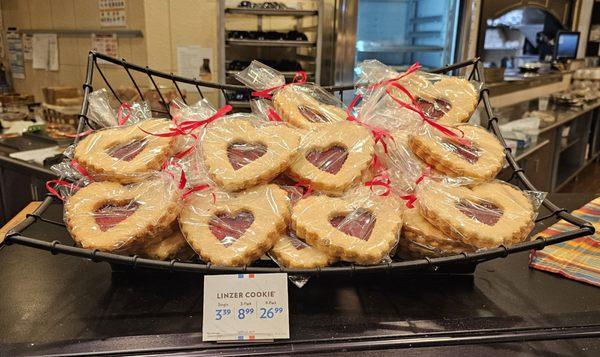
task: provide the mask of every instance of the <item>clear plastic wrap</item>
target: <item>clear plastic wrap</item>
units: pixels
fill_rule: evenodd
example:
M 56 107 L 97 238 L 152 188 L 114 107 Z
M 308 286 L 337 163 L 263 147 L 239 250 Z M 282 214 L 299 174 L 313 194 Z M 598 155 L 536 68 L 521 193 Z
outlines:
M 332 257 L 318 249 L 311 246 L 298 238 L 293 232 L 290 231 L 280 235 L 277 241 L 269 253 L 272 259 L 279 265 L 286 268 L 308 269 L 317 268 L 322 268 L 334 263 L 337 259 Z
M 286 84 L 284 76 L 277 71 L 257 61 L 252 61 L 250 65 L 242 71 L 236 74 L 236 79 L 257 91 L 252 93 L 256 97 L 271 98 L 276 111 L 283 120 L 296 127 L 307 129 L 325 123 L 344 121 L 347 117 L 343 103 L 331 94 L 314 84 L 306 83 L 306 74 L 300 71 L 294 79 L 294 83 Z
M 360 180 L 371 165 L 375 149 L 374 148 L 375 143 L 370 131 L 366 128 L 349 121 L 334 123 L 307 131 L 303 135 L 299 146 L 298 155 L 287 171 L 288 175 L 298 181 L 307 182 L 314 190 L 323 192 L 333 195 L 341 195 Z
M 432 128 L 426 128 L 410 135 L 409 146 L 414 154 L 438 171 L 452 177 L 466 177 L 474 180 L 485 181 L 493 179 L 503 167 L 505 155 L 504 148 L 497 138 L 491 133 L 480 127 L 465 124 L 452 127 L 452 135 L 440 131 Z
M 284 171 L 291 164 L 297 152 L 300 139 L 299 130 L 280 123 L 266 122 L 251 114 L 235 114 L 220 119 L 208 125 L 201 139 L 202 154 L 206 168 L 211 179 L 220 187 L 227 191 L 237 191 L 268 182 Z
M 146 248 L 156 244 L 163 239 L 173 233 L 173 226 L 181 208 L 181 200 L 182 192 L 177 183 L 168 173 L 157 173 L 142 182 L 129 185 L 124 185 L 114 182 L 94 182 L 82 188 L 72 191 L 65 195 L 64 214 L 66 226 L 75 242 L 84 248 L 93 249 L 110 252 L 135 254 L 144 252 Z
M 152 113 L 150 107 L 147 102 L 119 103 L 113 100 L 112 101 L 107 89 L 103 88 L 89 94 L 88 103 L 88 110 L 87 114 L 88 122 L 94 129 L 114 127 L 119 125 L 128 124 L 135 124 L 152 117 Z
M 468 121 L 478 105 L 480 83 L 463 78 L 417 71 L 418 66 L 412 66 L 403 74 L 398 73 L 376 60 L 368 60 L 361 63 L 358 68 L 359 78 L 356 87 L 362 87 L 365 93 L 374 90 L 380 90 L 381 87 L 385 86 L 391 89 L 393 95 L 405 102 L 413 105 L 420 109 L 429 120 L 448 125 L 463 123 Z
M 525 240 L 532 229 L 539 205 L 544 197 L 543 193 L 522 191 L 518 188 L 501 181 L 491 181 L 469 187 L 449 185 L 426 178 L 417 188 L 416 196 L 420 213 L 426 220 L 443 233 L 454 239 L 477 248 L 485 248 L 496 247 L 500 245 L 511 245 Z
M 279 237 L 286 229 L 290 216 L 289 200 L 286 192 L 275 185 L 270 184 L 255 187 L 236 194 L 219 191 L 202 191 L 191 194 L 186 200 L 179 219 L 181 231 L 188 242 L 204 261 L 221 266 L 244 266 L 253 262 L 271 249 Z
M 348 192 L 342 197 L 336 198 L 323 195 L 312 195 L 297 202 L 292 209 L 292 230 L 296 232 L 297 236 L 318 249 L 333 257 L 346 261 L 363 265 L 378 264 L 389 259 L 389 254 L 397 244 L 402 226 L 402 215 L 400 207 L 401 203 L 392 195 L 385 196 L 376 194 L 367 187 L 362 186 Z

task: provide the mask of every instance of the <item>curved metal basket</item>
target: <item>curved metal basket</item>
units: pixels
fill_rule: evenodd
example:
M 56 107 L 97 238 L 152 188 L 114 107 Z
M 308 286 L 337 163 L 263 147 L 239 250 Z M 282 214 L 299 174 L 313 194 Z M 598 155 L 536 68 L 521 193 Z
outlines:
M 547 246 L 579 237 L 594 234 L 594 229 L 591 224 L 570 214 L 546 199 L 542 204 L 550 213 L 535 220 L 538 222 L 553 218 L 562 219 L 574 225 L 575 229 L 546 238 L 540 237 L 508 247 L 504 246 L 451 256 L 397 261 L 371 266 L 359 266 L 350 264 L 314 269 L 289 269 L 278 267 L 273 263 L 267 266 L 259 263 L 244 267 L 230 267 L 216 266 L 199 262 L 161 261 L 122 255 L 81 248 L 74 245 L 67 245 L 57 241 L 46 241 L 22 235 L 24 230 L 34 224 L 50 224 L 64 227 L 64 223 L 45 219 L 42 215 L 53 202 L 53 198 L 49 195 L 37 210 L 9 232 L 5 240 L 5 244 L 19 244 L 48 251 L 54 254 L 61 253 L 90 259 L 96 262 L 107 262 L 113 265 L 126 266 L 133 268 L 145 268 L 202 273 L 205 274 L 250 272 L 254 273 L 283 272 L 306 275 L 333 274 L 374 273 L 389 271 L 434 271 L 440 268 L 474 266 L 481 262 L 532 249 L 541 249 Z M 230 90 L 236 91 L 249 89 L 244 86 L 212 83 L 165 73 L 139 66 L 95 52 L 89 52 L 86 79 L 83 86 L 84 99 L 81 111 L 78 132 L 82 132 L 87 125 L 88 98 L 93 89 L 92 82 L 95 69 L 117 101 L 122 102 L 99 65 L 98 59 L 114 64 L 124 70 L 141 98 L 145 98 L 138 83 L 134 78 L 133 74 L 146 76 L 159 96 L 164 108 L 153 112 L 169 116 L 169 108 L 157 83 L 156 78 L 170 81 L 183 101 L 186 99 L 179 85 L 185 83 L 195 87 L 200 97 L 204 97 L 203 89 L 218 89 L 228 103 L 228 98 L 225 91 Z M 527 190 L 536 190 L 530 182 L 506 145 L 498 126 L 498 119 L 494 116 L 485 84 L 481 62 L 475 59 L 431 71 L 435 73 L 445 73 L 464 68 L 470 78 L 480 81 L 483 85 L 479 101 L 483 102 L 486 125 L 498 138 L 505 148 L 507 162 L 513 171 L 509 181 L 517 180 L 516 184 Z M 325 87 L 325 89 L 337 95 L 343 100 L 344 91 L 353 90 L 354 85 Z

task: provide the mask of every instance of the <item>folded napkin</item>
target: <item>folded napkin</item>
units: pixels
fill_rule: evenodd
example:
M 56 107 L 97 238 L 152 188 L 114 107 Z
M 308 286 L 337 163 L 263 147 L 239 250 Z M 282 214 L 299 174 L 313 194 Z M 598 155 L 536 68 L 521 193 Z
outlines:
M 596 229 L 596 234 L 545 247 L 543 250 L 532 250 L 530 254 L 530 259 L 529 266 L 533 268 L 559 274 L 567 278 L 591 284 L 600 287 L 600 196 L 581 208 L 572 212 L 572 214 L 593 224 Z M 574 226 L 562 220 L 543 231 L 539 235 L 546 237 L 563 232 L 573 230 Z

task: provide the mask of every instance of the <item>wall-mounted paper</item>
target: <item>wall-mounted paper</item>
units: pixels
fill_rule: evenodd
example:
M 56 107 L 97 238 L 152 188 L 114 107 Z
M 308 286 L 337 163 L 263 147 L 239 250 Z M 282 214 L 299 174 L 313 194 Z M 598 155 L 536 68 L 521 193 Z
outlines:
M 34 34 L 32 41 L 32 57 L 33 62 L 32 65 L 34 69 L 42 69 L 54 71 L 58 71 L 59 64 L 58 63 L 58 57 L 57 34 Z

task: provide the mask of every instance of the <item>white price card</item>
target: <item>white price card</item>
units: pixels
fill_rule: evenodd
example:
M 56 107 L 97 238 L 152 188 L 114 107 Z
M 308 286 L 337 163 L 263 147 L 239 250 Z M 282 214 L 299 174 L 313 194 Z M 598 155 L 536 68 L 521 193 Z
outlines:
M 204 276 L 203 336 L 203 341 L 246 341 L 289 338 L 288 283 L 287 274 L 281 273 L 271 274 L 245 274 Z

